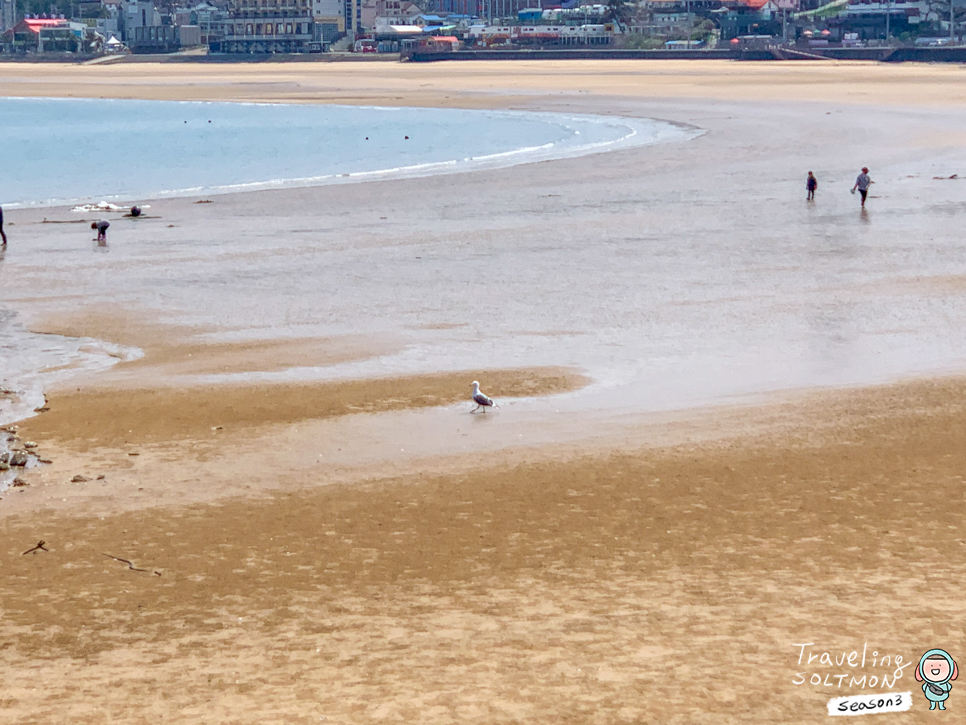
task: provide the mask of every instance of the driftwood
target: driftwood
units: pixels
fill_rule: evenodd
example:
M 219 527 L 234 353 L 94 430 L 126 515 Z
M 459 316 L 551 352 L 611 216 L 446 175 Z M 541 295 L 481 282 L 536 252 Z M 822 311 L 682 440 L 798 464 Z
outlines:
M 129 569 L 134 571 L 141 572 L 152 573 L 158 576 L 162 576 L 160 571 L 146 569 L 135 567 L 133 563 L 129 560 L 122 558 L 117 557 L 104 553 L 103 555 L 107 557 L 123 563 L 127 564 Z
M 38 544 L 24 552 L 23 551 L 23 555 L 29 554 L 37 551 L 41 551 L 50 552 L 45 546 L 46 543 L 45 540 L 40 540 Z

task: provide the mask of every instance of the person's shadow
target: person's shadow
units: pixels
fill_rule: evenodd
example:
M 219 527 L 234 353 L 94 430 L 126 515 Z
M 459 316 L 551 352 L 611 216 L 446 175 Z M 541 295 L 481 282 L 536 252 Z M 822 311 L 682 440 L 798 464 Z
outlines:
M 860 211 L 860 221 L 866 224 L 870 223 L 870 218 L 867 209 L 863 206 Z

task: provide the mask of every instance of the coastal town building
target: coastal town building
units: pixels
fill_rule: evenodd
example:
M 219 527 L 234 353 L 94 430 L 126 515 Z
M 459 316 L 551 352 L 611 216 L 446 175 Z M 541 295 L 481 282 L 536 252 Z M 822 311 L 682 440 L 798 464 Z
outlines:
M 221 52 L 257 54 L 270 53 L 302 53 L 322 50 L 322 42 L 316 38 L 312 0 L 232 0 L 228 18 L 224 23 L 224 35 L 218 46 Z
M 87 36 L 87 28 L 84 24 L 67 20 L 63 17 L 56 18 L 25 18 L 4 31 L 1 37 L 5 52 L 21 53 L 25 52 L 44 53 L 79 53 L 90 40 Z
M 105 44 L 113 37 L 120 39 L 133 53 L 164 53 L 205 46 L 219 39 L 226 12 L 214 5 L 204 2 L 191 6 L 177 7 L 163 12 L 150 0 L 101 0 L 101 11 L 97 17 L 87 17 L 84 22 L 96 30 Z
M 354 37 L 362 32 L 364 28 L 362 20 L 363 8 L 363 0 L 344 0 L 345 31 Z
M 529 9 L 532 0 L 481 0 L 480 5 L 480 15 L 484 18 L 493 19 L 514 17 L 522 10 Z
M 408 0 L 365 0 L 362 9 L 362 25 L 367 28 L 375 28 L 381 26 L 398 26 L 419 24 L 415 21 L 423 14 L 423 9 L 415 3 Z
M 888 35 L 894 35 L 909 31 L 911 26 L 918 26 L 927 21 L 943 21 L 948 19 L 948 11 L 944 7 L 942 13 L 936 12 L 927 0 L 850 0 L 833 24 L 847 26 L 850 31 L 858 33 L 860 38 L 868 38 L 886 34 L 886 19 L 888 15 Z
M 0 32 L 6 31 L 17 23 L 17 5 L 16 0 L 0 0 Z
M 86 0 L 75 5 L 76 18 L 92 27 L 105 43 L 114 36 L 120 43 L 123 39 L 123 22 L 120 18 L 124 0 Z
M 161 14 L 154 5 L 153 0 L 126 0 L 118 7 L 118 25 L 125 42 L 132 43 L 135 39 L 136 31 L 140 28 L 148 28 L 162 25 Z
M 227 11 L 205 1 L 193 7 L 186 7 L 176 8 L 171 15 L 173 25 L 178 27 L 189 26 L 197 26 L 200 31 L 202 45 L 208 45 L 213 42 L 219 42 L 223 35 L 223 25 L 228 16 Z
M 135 29 L 134 37 L 131 43 L 131 49 L 138 53 L 166 53 L 188 48 L 194 48 L 202 46 L 202 39 L 201 28 L 196 25 L 163 25 L 140 27 Z
M 431 12 L 442 13 L 459 15 L 469 17 L 481 17 L 483 14 L 484 0 L 424 0 L 423 5 L 424 11 Z
M 316 27 L 315 31 L 320 40 L 327 45 L 341 36 L 346 30 L 346 18 L 345 14 L 346 6 L 345 0 L 313 0 L 312 11 L 314 22 Z
M 321 52 L 333 46 L 363 52 L 393 52 L 428 44 L 427 36 L 456 37 L 462 44 L 475 48 L 582 46 L 614 45 L 623 48 L 670 48 L 719 47 L 768 48 L 783 44 L 811 47 L 944 44 L 964 31 L 966 0 L 952 0 L 954 25 L 950 28 L 950 0 L 644 0 L 626 5 L 618 16 L 612 4 L 545 0 L 190 0 L 182 5 L 163 4 L 161 0 L 76 0 L 71 6 L 73 18 L 24 16 L 17 11 L 25 0 L 0 0 L 0 32 L 5 53 L 116 52 L 163 53 L 202 47 L 216 53 L 262 54 Z
M 601 24 L 569 25 L 518 25 L 470 26 L 468 40 L 481 48 L 510 45 L 515 46 L 606 46 L 612 44 L 617 30 L 613 23 Z

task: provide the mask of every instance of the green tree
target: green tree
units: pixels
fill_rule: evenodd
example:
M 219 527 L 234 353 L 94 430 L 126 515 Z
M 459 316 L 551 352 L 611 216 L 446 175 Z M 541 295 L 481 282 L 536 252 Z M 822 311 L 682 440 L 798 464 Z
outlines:
M 619 29 L 623 31 L 627 24 L 631 16 L 631 7 L 627 0 L 607 0 L 606 4 L 607 8 L 604 16 L 605 22 L 613 22 Z
M 17 5 L 18 14 L 22 17 L 24 14 L 56 16 L 63 14 L 67 18 L 72 17 L 72 8 L 77 7 L 68 0 L 18 0 Z

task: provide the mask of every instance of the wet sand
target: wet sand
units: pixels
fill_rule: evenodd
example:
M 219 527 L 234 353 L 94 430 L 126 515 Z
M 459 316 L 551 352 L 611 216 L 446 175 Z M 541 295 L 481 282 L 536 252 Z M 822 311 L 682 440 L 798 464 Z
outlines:
M 931 645 L 961 652 L 963 607 L 958 575 L 963 563 L 964 382 L 958 380 L 839 394 L 782 414 L 785 430 L 751 437 L 720 431 L 717 443 L 497 466 L 453 475 L 402 473 L 385 481 L 325 486 L 326 471 L 306 472 L 286 492 L 223 499 L 216 505 L 154 507 L 97 516 L 53 511 L 4 518 L 3 670 L 9 674 L 0 710 L 10 722 L 211 722 L 424 721 L 439 722 L 824 722 L 827 698 L 860 690 L 794 684 L 798 672 L 838 675 L 841 669 L 797 664 L 799 642 L 833 653 L 863 648 L 914 660 Z M 145 482 L 186 462 L 181 457 L 139 472 Z M 904 722 L 926 722 L 929 715 L 918 701 Z M 917 689 L 908 668 L 896 690 Z M 51 551 L 22 555 L 41 538 Z M 855 676 L 890 672 L 870 665 Z M 133 561 L 137 572 L 104 554 Z
M 16 722 L 339 722 L 806 723 L 824 721 L 827 699 L 863 690 L 794 684 L 797 672 L 839 675 L 838 668 L 798 666 L 798 642 L 834 653 L 863 648 L 915 660 L 932 646 L 962 655 L 963 485 L 966 381 L 953 377 L 858 389 L 786 392 L 701 408 L 653 412 L 636 406 L 554 415 L 586 382 L 567 359 L 548 359 L 545 366 L 479 371 L 488 392 L 510 400 L 497 414 L 469 416 L 458 387 L 478 372 L 461 370 L 368 380 L 189 387 L 188 382 L 213 371 L 269 373 L 315 358 L 337 364 L 376 357 L 400 341 L 372 335 L 228 343 L 189 310 L 154 309 L 144 296 L 111 321 L 108 284 L 59 272 L 48 277 L 27 253 L 69 243 L 68 231 L 35 225 L 46 212 L 10 214 L 24 245 L 9 252 L 21 276 L 3 297 L 28 309 L 35 330 L 88 335 L 145 348 L 146 357 L 51 392 L 50 412 L 21 425 L 55 463 L 27 475 L 30 486 L 4 493 L 0 513 L 3 567 L 0 719 Z M 935 105 L 959 113 L 958 68 L 848 64 L 485 64 L 464 65 L 354 67 L 205 67 L 4 68 L 0 92 L 181 98 L 441 104 L 647 114 L 705 125 L 711 132 L 686 155 L 698 177 L 735 163 L 712 156 L 715 148 L 748 154 L 731 177 L 739 190 L 772 159 L 798 164 L 808 141 L 780 149 L 820 113 L 766 142 L 755 134 L 791 121 L 809 100 L 855 107 L 887 137 L 837 139 L 831 148 L 868 150 L 886 138 L 890 161 L 941 156 L 952 140 L 915 133 L 906 107 Z M 548 212 L 520 209 L 491 190 L 497 177 L 513 193 L 551 192 L 561 178 L 579 179 L 579 198 L 601 208 L 627 192 L 614 183 L 642 161 L 601 156 L 521 167 L 508 174 L 367 185 L 368 193 L 394 191 L 392 242 L 437 199 L 481 198 L 500 229 Z M 254 216 L 283 237 L 306 223 L 296 211 L 353 208 L 350 188 L 237 195 L 198 207 L 189 200 L 168 202 L 163 212 L 187 233 L 251 233 L 232 219 Z M 880 291 L 956 305 L 964 287 L 957 269 L 896 285 L 901 270 L 869 282 Z M 609 232 L 651 224 L 672 236 L 680 232 L 659 208 L 608 217 Z M 681 164 L 680 150 L 649 151 L 649 173 L 665 172 Z M 728 227 L 731 212 L 696 210 L 694 223 Z M 942 237 L 955 216 L 911 219 Z M 566 221 L 587 235 L 602 216 L 596 211 Z M 921 694 L 904 722 L 926 722 Z M 364 244 L 377 243 L 380 232 L 364 232 L 346 222 Z M 919 690 L 907 668 L 896 690 Z M 443 218 L 441 236 L 460 232 L 459 223 Z M 22 554 L 43 538 L 51 551 Z M 515 230 L 539 235 L 529 221 Z
M 244 435 L 265 426 L 294 424 L 355 414 L 373 414 L 389 411 L 453 405 L 468 399 L 468 380 L 485 376 L 491 388 L 501 390 L 501 397 L 549 396 L 574 390 L 587 382 L 581 375 L 562 369 L 459 371 L 429 376 L 321 383 L 173 388 L 96 388 L 56 394 L 48 412 L 23 422 L 21 435 L 49 440 L 56 446 L 85 451 L 104 446 L 137 445 L 198 438 L 201 434 L 228 429 L 228 436 Z

